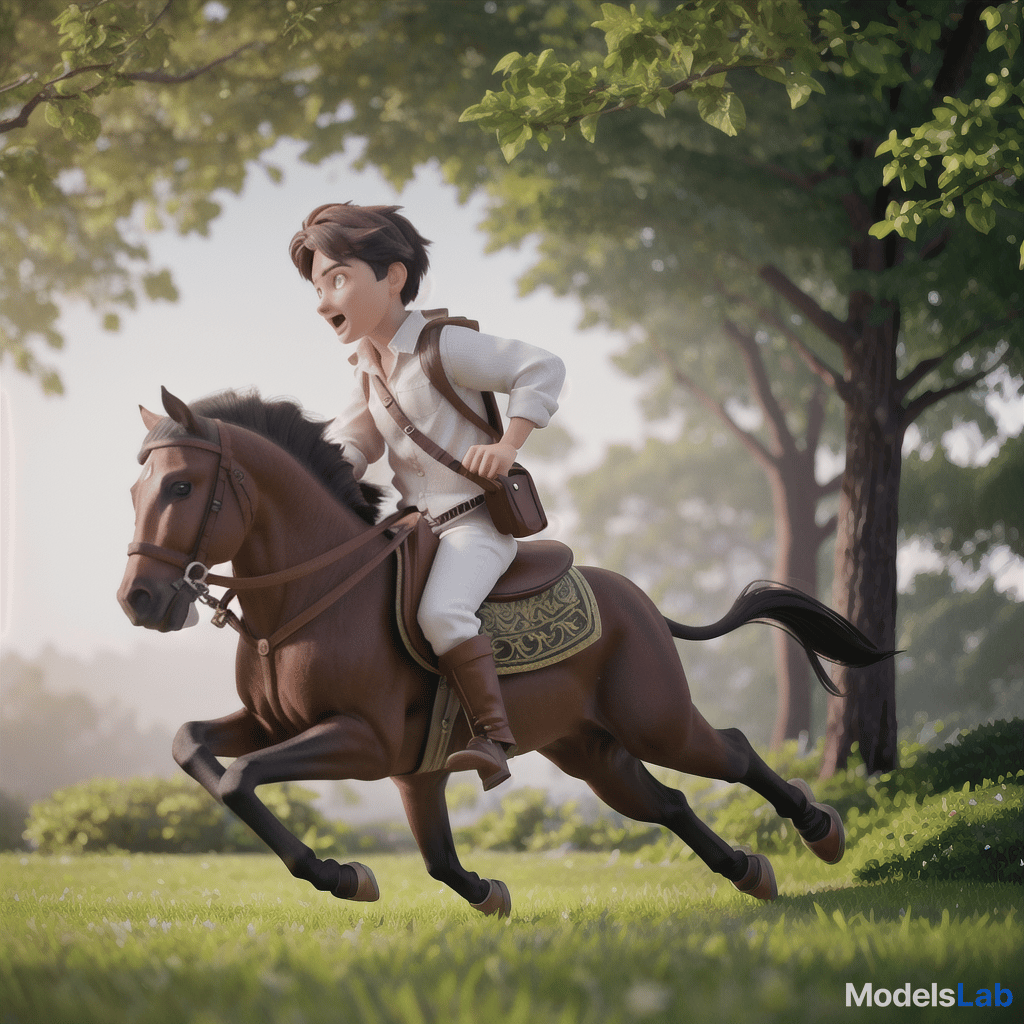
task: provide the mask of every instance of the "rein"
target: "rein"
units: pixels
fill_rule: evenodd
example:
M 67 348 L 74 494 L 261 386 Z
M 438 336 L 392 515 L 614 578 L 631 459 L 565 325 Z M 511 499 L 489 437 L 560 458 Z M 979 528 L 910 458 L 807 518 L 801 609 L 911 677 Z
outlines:
M 261 660 L 269 671 L 268 659 L 276 646 L 339 600 L 396 550 L 415 528 L 419 512 L 407 509 L 399 510 L 374 526 L 332 549 L 295 566 L 259 576 L 243 577 L 212 574 L 205 563 L 217 516 L 222 507 L 225 490 L 229 482 L 237 498 L 248 530 L 253 521 L 253 504 L 244 486 L 245 472 L 234 464 L 229 432 L 216 420 L 220 444 L 198 438 L 165 438 L 148 446 L 144 452 L 160 447 L 192 447 L 217 453 L 219 458 L 217 477 L 191 556 L 148 542 L 131 542 L 128 547 L 128 556 L 139 555 L 165 562 L 183 570 L 182 579 L 173 584 L 177 590 L 186 587 L 194 592 L 194 598 L 215 609 L 213 624 L 219 627 L 229 625 L 261 655 Z M 388 544 L 315 603 L 280 627 L 268 638 L 255 638 L 241 619 L 227 607 L 237 592 L 277 586 L 303 578 L 344 559 L 393 527 L 398 527 Z M 231 588 L 218 600 L 209 593 L 209 584 Z

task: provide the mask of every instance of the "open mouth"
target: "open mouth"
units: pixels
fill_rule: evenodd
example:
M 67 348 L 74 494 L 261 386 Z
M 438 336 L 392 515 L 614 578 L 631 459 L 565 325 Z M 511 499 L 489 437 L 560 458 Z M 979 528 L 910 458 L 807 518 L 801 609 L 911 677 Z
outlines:
M 336 331 L 342 326 L 346 319 L 344 315 L 339 313 L 335 316 L 331 318 L 331 322 L 334 327 Z

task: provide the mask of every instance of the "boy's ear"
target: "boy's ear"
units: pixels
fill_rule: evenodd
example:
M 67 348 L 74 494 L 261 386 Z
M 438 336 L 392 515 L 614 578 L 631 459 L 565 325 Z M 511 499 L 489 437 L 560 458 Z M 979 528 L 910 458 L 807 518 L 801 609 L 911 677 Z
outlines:
M 405 265 L 400 262 L 394 262 L 388 266 L 388 279 L 391 290 L 396 295 L 400 294 L 406 283 L 408 278 L 408 271 Z

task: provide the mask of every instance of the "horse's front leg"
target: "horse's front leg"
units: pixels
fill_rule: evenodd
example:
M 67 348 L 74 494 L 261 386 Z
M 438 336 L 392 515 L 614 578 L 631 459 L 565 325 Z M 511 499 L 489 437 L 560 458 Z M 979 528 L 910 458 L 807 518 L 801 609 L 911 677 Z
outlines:
M 467 871 L 460 863 L 451 830 L 445 794 L 445 789 L 448 773 L 438 772 L 421 775 L 401 776 L 393 779 L 400 792 L 411 830 L 423 857 L 426 868 L 430 876 L 446 884 L 478 910 L 487 915 L 510 916 L 511 901 L 508 889 L 502 881 L 482 879 L 475 873 Z
M 189 722 L 181 726 L 173 741 L 172 754 L 177 764 L 189 775 L 197 781 L 215 798 L 220 800 L 220 782 L 225 770 L 218 760 L 218 756 L 237 757 L 267 746 L 270 742 L 267 733 L 251 713 L 244 708 L 225 717 L 213 720 Z
M 285 864 L 293 875 L 339 898 L 361 901 L 373 901 L 379 899 L 379 890 L 371 870 L 359 863 L 340 864 L 332 859 L 322 860 L 283 825 L 256 796 L 256 787 L 269 783 L 353 778 L 357 777 L 374 777 L 368 766 L 384 759 L 379 743 L 368 725 L 347 715 L 327 720 L 288 740 L 241 755 L 220 774 L 216 794 Z M 387 775 L 386 768 L 378 774 Z

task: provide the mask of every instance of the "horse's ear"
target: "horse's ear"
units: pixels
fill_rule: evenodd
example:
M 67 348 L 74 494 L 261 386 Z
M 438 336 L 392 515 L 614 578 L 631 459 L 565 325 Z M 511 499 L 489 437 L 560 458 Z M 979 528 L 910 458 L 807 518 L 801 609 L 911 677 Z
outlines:
M 166 388 L 162 386 L 161 391 L 163 405 L 169 416 L 192 434 L 202 436 L 203 432 L 199 422 L 186 403 L 169 392 Z
M 156 425 L 160 421 L 161 417 L 151 412 L 141 405 L 139 407 L 140 413 L 147 430 L 152 430 Z

